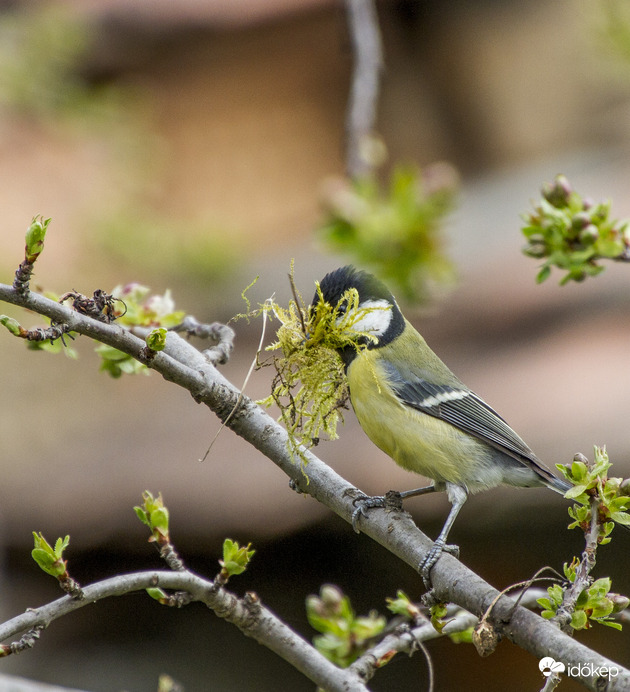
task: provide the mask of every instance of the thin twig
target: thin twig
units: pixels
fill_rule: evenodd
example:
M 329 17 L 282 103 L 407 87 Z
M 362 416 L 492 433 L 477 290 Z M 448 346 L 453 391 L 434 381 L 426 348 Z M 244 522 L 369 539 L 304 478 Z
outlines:
M 366 156 L 366 147 L 375 130 L 380 74 L 383 67 L 382 46 L 375 4 L 373 0 L 346 0 L 346 8 L 354 55 L 354 64 L 346 124 L 347 146 L 347 173 L 352 180 L 371 173 L 373 166 L 368 153 Z
M 556 614 L 551 620 L 567 634 L 572 634 L 571 620 L 579 597 L 585 589 L 589 587 L 592 582 L 590 574 L 596 563 L 596 555 L 600 528 L 598 515 L 599 505 L 599 499 L 593 495 L 590 499 L 591 511 L 591 521 L 589 529 L 585 535 L 586 542 L 582 557 L 576 569 L 574 580 L 565 591 L 562 603 L 558 608 Z

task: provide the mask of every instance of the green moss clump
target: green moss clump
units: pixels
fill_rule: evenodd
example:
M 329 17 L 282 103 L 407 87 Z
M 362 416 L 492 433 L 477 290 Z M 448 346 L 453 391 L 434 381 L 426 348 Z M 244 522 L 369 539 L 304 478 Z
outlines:
M 271 361 L 276 372 L 272 384 L 271 394 L 259 403 L 267 407 L 275 403 L 280 410 L 280 418 L 289 433 L 290 450 L 305 461 L 303 450 L 319 443 L 321 437 L 336 440 L 338 423 L 343 421 L 343 410 L 348 408 L 349 390 L 343 362 L 339 354 L 340 349 L 350 347 L 360 351 L 376 340 L 374 336 L 354 329 L 354 325 L 368 313 L 383 307 L 359 308 L 359 296 L 356 289 L 348 289 L 334 307 L 324 300 L 320 287 L 316 284 L 318 301 L 306 309 L 298 294 L 286 309 L 269 300 L 266 307 L 281 323 L 276 335 L 277 339 L 265 350 L 282 352 Z

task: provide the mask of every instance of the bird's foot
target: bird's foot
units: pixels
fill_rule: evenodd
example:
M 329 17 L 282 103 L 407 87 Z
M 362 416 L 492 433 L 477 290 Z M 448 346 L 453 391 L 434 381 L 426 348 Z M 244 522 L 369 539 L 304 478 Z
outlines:
M 433 546 L 428 554 L 419 566 L 419 571 L 422 577 L 425 586 L 429 592 L 432 588 L 432 584 L 430 576 L 430 572 L 439 559 L 442 553 L 446 552 L 458 558 L 459 556 L 459 546 L 444 544 L 439 538 Z
M 358 525 L 361 516 L 366 517 L 368 509 L 377 508 L 384 508 L 390 510 L 395 509 L 399 510 L 402 509 L 402 498 L 400 492 L 390 490 L 383 496 L 371 496 L 363 495 L 353 500 L 355 508 L 352 514 L 352 525 L 353 529 L 356 533 L 360 533 Z

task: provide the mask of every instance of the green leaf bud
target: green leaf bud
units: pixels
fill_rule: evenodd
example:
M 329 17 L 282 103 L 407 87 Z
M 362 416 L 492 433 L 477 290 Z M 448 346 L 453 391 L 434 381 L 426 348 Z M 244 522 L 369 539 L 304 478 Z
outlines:
M 167 335 L 168 332 L 166 328 L 160 327 L 152 330 L 147 336 L 145 340 L 146 343 L 149 348 L 154 351 L 161 351 L 165 348 Z
M 222 567 L 222 573 L 225 578 L 243 573 L 246 569 L 248 564 L 255 552 L 254 550 L 249 550 L 251 543 L 245 547 L 241 547 L 237 542 L 230 539 L 225 539 L 223 546 L 223 560 L 218 560 Z
M 10 333 L 16 336 L 20 336 L 25 331 L 21 326 L 17 320 L 6 315 L 0 315 L 0 324 L 4 326 L 8 329 Z
M 343 592 L 336 586 L 331 584 L 324 584 L 320 590 L 320 597 L 324 605 L 330 608 L 335 608 L 339 606 L 343 600 L 344 596 Z
M 626 609 L 630 604 L 630 598 L 620 594 L 614 593 L 609 593 L 608 596 L 613 605 L 612 613 L 618 613 Z
M 547 254 L 547 246 L 543 243 L 533 242 L 523 248 L 523 253 L 528 256 L 537 259 L 545 257 Z
M 579 230 L 583 229 L 591 223 L 591 216 L 586 211 L 582 211 L 573 215 L 571 219 L 571 225 L 574 229 Z
M 544 198 L 555 207 L 560 208 L 566 206 L 573 191 L 572 187 L 565 175 L 558 175 L 555 179 L 553 183 L 544 185 L 542 192 Z
M 157 601 L 161 601 L 166 598 L 166 593 L 162 589 L 158 588 L 149 588 L 145 590 L 149 596 Z
M 42 251 L 44 246 L 44 240 L 48 226 L 51 220 L 50 218 L 46 219 L 42 217 L 34 217 L 26 233 L 25 240 L 26 244 L 25 251 L 26 258 L 28 262 L 33 263 Z
M 589 224 L 580 231 L 579 235 L 579 239 L 582 244 L 586 245 L 590 245 L 599 239 L 599 231 L 597 227 L 593 224 Z

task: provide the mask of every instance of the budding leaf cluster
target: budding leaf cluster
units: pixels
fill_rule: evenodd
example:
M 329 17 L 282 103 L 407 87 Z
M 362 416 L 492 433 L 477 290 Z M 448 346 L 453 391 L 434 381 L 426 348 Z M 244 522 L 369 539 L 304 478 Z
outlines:
M 597 516 L 599 531 L 598 542 L 602 545 L 608 544 L 615 522 L 630 526 L 630 496 L 625 494 L 624 479 L 606 476 L 611 464 L 605 448 L 595 447 L 594 463 L 590 466 L 580 460 L 574 460 L 570 466 L 558 465 L 556 466 L 573 486 L 564 496 L 579 503 L 567 509 L 573 521 L 568 528 L 582 528 L 585 532 L 591 529 L 591 498 L 596 497 L 598 501 Z
M 52 218 L 45 219 L 40 216 L 35 216 L 27 230 L 25 238 L 25 258 L 28 263 L 33 264 L 37 259 L 43 250 L 44 246 L 44 241 L 48 227 Z
M 126 285 L 115 287 L 112 292 L 113 297 L 123 302 L 126 308 L 123 314 L 118 317 L 117 323 L 129 327 L 138 326 L 171 328 L 181 323 L 185 316 L 185 312 L 176 310 L 175 303 L 170 290 L 166 290 L 163 295 L 151 294 L 149 288 L 138 283 L 131 283 Z
M 63 553 L 69 544 L 70 537 L 58 538 L 53 548 L 40 533 L 33 532 L 34 542 L 34 548 L 31 553 L 34 560 L 43 571 L 57 578 L 63 577 L 66 573 L 66 562 L 63 558 Z
M 118 286 L 112 290 L 113 297 L 121 302 L 125 307 L 117 317 L 117 323 L 127 327 L 154 327 L 153 331 L 147 336 L 147 344 L 152 350 L 157 351 L 163 350 L 165 343 L 167 330 L 181 323 L 185 316 L 185 312 L 176 310 L 174 301 L 169 290 L 162 295 L 150 295 L 150 289 L 137 283 L 131 283 L 124 286 Z M 118 378 L 124 374 L 149 374 L 146 366 L 131 356 L 105 344 L 99 344 L 95 349 L 101 359 L 100 371 L 108 372 L 113 378 Z
M 416 604 L 412 602 L 408 596 L 401 590 L 398 590 L 397 593 L 396 598 L 391 598 L 389 597 L 386 599 L 387 607 L 393 614 L 402 616 L 415 621 L 420 615 L 420 610 Z
M 554 181 L 543 188 L 541 199 L 532 211 L 524 215 L 525 224 L 521 230 L 528 242 L 522 251 L 528 256 L 544 260 L 537 276 L 537 282 L 541 283 L 549 277 L 554 266 L 565 272 L 560 281 L 561 285 L 574 281 L 582 281 L 589 276 L 595 276 L 603 271 L 602 259 L 628 259 L 630 251 L 630 231 L 627 221 L 620 221 L 610 218 L 610 201 L 595 202 L 581 196 L 574 190 L 565 176 L 559 174 Z
M 452 280 L 453 270 L 442 249 L 442 224 L 445 217 L 452 211 L 458 183 L 458 173 L 448 164 L 440 163 L 427 168 L 422 172 L 412 167 L 398 167 L 394 169 L 388 187 L 384 190 L 375 176 L 348 182 L 344 180 L 331 181 L 327 188 L 324 202 L 326 217 L 319 233 L 333 250 L 351 255 L 359 265 L 371 267 L 406 297 L 415 300 L 425 297 L 431 281 Z
M 155 499 L 151 492 L 147 490 L 143 492 L 143 506 L 134 506 L 134 511 L 142 523 L 150 528 L 152 535 L 149 541 L 157 541 L 159 545 L 169 542 L 169 513 L 167 507 L 164 506 L 163 499 L 160 492 Z
M 250 550 L 251 543 L 244 547 L 240 546 L 237 542 L 230 539 L 225 539 L 223 545 L 223 559 L 218 561 L 222 567 L 221 574 L 222 578 L 226 580 L 231 576 L 242 574 L 246 569 L 256 550 Z
M 177 311 L 169 290 L 162 295 L 149 295 L 149 289 L 137 283 L 132 283 L 125 286 L 118 286 L 110 295 L 101 290 L 95 291 L 92 298 L 70 291 L 61 297 L 48 293 L 46 297 L 61 302 L 73 298 L 73 308 L 80 313 L 107 323 L 114 321 L 127 327 L 149 327 L 154 329 L 147 337 L 147 346 L 153 351 L 164 350 L 167 329 L 180 325 L 186 314 L 182 311 Z M 24 329 L 17 320 L 6 315 L 0 315 L 0 324 L 15 336 L 27 339 L 29 349 L 44 350 L 55 353 L 63 350 L 69 357 L 76 357 L 76 353 L 64 340 L 65 335 L 71 339 L 76 335 L 53 322 L 48 329 L 39 328 L 31 330 Z M 39 216 L 32 219 L 25 236 L 25 259 L 16 272 L 14 287 L 24 294 L 28 291 L 34 263 L 43 250 L 46 233 L 51 220 Z M 147 367 L 131 356 L 105 344 L 98 344 L 95 349 L 101 359 L 101 369 L 116 378 L 124 374 L 148 373 Z
M 611 592 L 611 580 L 607 576 L 596 580 L 590 586 L 583 590 L 577 599 L 575 609 L 571 616 L 571 627 L 576 630 L 587 629 L 591 627 L 594 622 L 611 627 L 618 630 L 622 630 L 622 625 L 611 619 L 611 616 L 624 610 L 630 603 L 629 598 Z M 557 583 L 548 588 L 548 597 L 537 599 L 538 604 L 543 608 L 541 615 L 546 619 L 550 619 L 555 616 L 563 601 L 565 589 Z M 574 582 L 576 571 L 576 561 L 570 565 L 564 564 L 564 574 L 570 582 Z
M 347 667 L 370 647 L 371 641 L 385 629 L 386 619 L 373 611 L 367 616 L 356 616 L 351 606 L 350 600 L 337 586 L 325 585 L 321 587 L 319 596 L 311 595 L 306 600 L 306 610 L 309 624 L 321 634 L 314 637 L 313 644 L 321 654 L 340 667 Z

